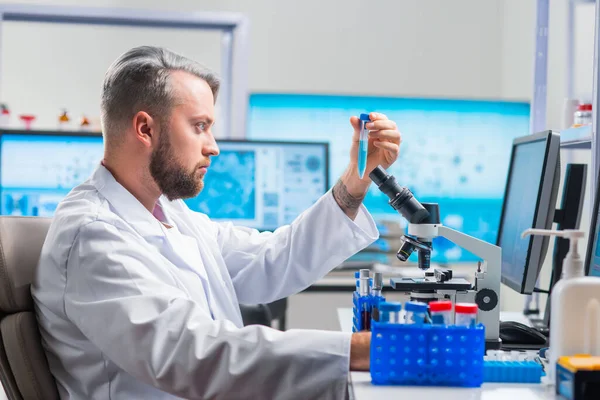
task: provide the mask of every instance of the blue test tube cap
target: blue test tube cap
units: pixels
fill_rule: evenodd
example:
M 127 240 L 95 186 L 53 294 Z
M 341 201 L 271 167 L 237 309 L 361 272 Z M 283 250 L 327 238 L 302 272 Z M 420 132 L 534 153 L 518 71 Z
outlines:
M 355 274 L 355 278 L 358 279 L 360 278 L 360 271 L 356 271 Z
M 412 301 L 406 302 L 405 309 L 408 312 L 423 313 L 427 312 L 428 308 L 428 305 L 424 303 Z
M 402 307 L 402 306 L 400 302 L 382 302 L 380 303 L 379 304 L 379 310 L 382 312 L 396 312 L 401 311 Z
M 361 113 L 359 119 L 362 121 L 370 121 L 370 115 L 365 113 Z

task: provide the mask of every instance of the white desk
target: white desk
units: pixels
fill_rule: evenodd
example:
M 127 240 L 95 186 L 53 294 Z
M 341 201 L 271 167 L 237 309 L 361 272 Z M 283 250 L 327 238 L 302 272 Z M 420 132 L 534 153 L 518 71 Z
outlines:
M 369 372 L 351 372 L 351 394 L 355 400 L 380 400 L 384 399 L 447 400 L 544 400 L 555 399 L 554 387 L 547 384 L 532 385 L 522 384 L 483 384 L 481 388 L 425 387 L 379 386 L 372 385 Z
M 545 381 L 541 384 L 536 385 L 526 384 L 496 384 L 486 383 L 480 388 L 429 387 L 377 386 L 371 384 L 370 374 L 366 372 L 351 372 L 350 389 L 351 399 L 360 400 L 402 399 L 431 400 L 547 400 L 560 398 L 554 394 L 554 386 Z M 345 332 L 352 332 L 352 308 L 338 308 L 338 317 L 341 329 Z M 517 315 L 506 314 L 508 320 L 514 320 Z

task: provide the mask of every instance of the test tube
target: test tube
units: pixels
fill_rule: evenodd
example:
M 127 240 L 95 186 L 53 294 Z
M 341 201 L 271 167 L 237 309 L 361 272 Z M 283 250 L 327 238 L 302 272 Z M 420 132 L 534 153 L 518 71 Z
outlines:
M 371 312 L 369 299 L 370 293 L 370 271 L 367 269 L 361 269 L 359 276 L 359 297 L 363 299 L 362 302 L 361 316 L 362 326 L 363 330 L 370 330 L 371 318 Z
M 400 314 L 402 307 L 401 303 L 397 302 L 382 302 L 379 304 L 380 318 L 380 322 L 391 323 L 401 323 Z
M 469 303 L 457 303 L 455 306 L 455 324 L 458 326 L 465 326 L 470 327 L 476 324 L 478 308 L 477 304 Z
M 368 151 L 368 136 L 369 132 L 365 125 L 370 122 L 370 118 L 369 114 L 360 114 L 360 135 L 359 139 L 358 160 L 358 165 L 357 165 L 359 177 L 362 179 L 366 170 Z
M 360 290 L 359 280 L 360 278 L 360 271 L 356 271 L 355 273 L 356 285 L 356 292 L 358 293 Z
M 427 304 L 413 301 L 410 301 L 405 304 L 406 316 L 406 324 L 424 324 L 426 316 L 428 307 Z
M 451 325 L 452 313 L 452 301 L 435 301 L 429 303 L 429 306 L 432 323 L 438 325 Z
M 372 300 L 372 305 L 371 316 L 374 321 L 379 321 L 380 317 L 379 304 L 382 296 L 383 276 L 381 272 L 375 272 L 373 280 L 373 287 L 371 292 Z

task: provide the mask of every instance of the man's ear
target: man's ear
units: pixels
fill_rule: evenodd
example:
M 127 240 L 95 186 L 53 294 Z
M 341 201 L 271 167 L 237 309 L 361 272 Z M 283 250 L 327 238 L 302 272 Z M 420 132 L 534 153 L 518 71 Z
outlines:
M 153 140 L 158 139 L 157 130 L 157 124 L 155 120 L 146 112 L 140 111 L 134 115 L 133 120 L 133 124 L 135 132 L 135 136 L 141 143 L 150 148 L 153 144 Z

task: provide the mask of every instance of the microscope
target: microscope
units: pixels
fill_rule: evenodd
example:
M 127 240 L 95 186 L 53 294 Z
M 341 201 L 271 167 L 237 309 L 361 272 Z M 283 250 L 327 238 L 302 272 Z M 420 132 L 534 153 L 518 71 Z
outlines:
M 450 299 L 454 304 L 463 302 L 476 303 L 479 308 L 477 321 L 485 325 L 486 349 L 499 349 L 501 345 L 499 334 L 499 303 L 501 276 L 501 248 L 442 225 L 440 219 L 439 205 L 435 203 L 420 203 L 408 189 L 399 185 L 394 177 L 379 166 L 368 175 L 382 192 L 389 197 L 389 204 L 408 221 L 408 232 L 401 237 L 401 245 L 396 257 L 401 261 L 405 262 L 415 250 L 418 255 L 418 267 L 426 272 L 430 267 L 431 253 L 433 249 L 432 240 L 436 237 L 443 237 L 481 258 L 474 273 L 473 283 L 461 278 L 452 277 L 452 270 L 436 269 L 433 273 L 425 272 L 423 278 L 406 277 L 392 278 L 390 283 L 393 289 L 410 294 L 411 299 L 426 302 L 443 299 Z

